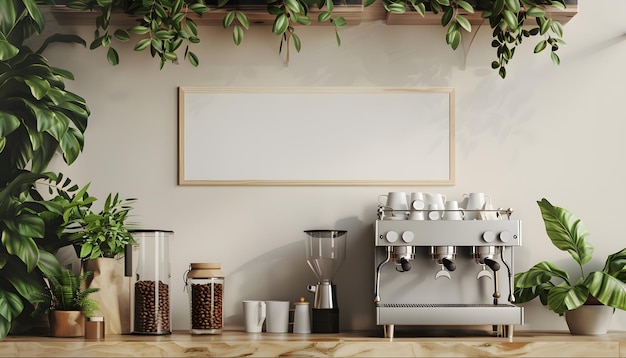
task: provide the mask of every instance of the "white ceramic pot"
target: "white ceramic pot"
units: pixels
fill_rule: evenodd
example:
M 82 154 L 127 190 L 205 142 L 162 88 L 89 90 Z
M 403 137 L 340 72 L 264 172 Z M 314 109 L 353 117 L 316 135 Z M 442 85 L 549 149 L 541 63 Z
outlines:
M 615 308 L 603 305 L 583 305 L 583 306 L 565 313 L 565 318 L 571 334 L 578 335 L 599 335 L 606 334 L 611 323 L 612 318 Z

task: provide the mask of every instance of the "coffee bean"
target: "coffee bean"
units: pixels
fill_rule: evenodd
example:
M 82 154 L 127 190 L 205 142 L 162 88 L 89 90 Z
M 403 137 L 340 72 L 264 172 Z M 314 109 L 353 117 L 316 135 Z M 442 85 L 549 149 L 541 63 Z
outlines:
M 203 329 L 212 330 L 221 330 L 223 326 L 223 284 L 219 283 L 208 283 L 204 284 L 191 284 L 191 323 L 192 329 L 203 330 Z
M 170 313 L 169 290 L 169 286 L 160 280 L 157 287 L 155 281 L 150 281 L 144 280 L 135 283 L 135 306 L 134 331 L 138 333 L 170 333 Z

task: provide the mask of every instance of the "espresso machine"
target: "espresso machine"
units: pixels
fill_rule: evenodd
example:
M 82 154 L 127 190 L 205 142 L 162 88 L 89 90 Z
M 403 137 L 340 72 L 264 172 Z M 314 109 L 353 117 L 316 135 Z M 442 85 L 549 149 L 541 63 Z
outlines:
M 382 326 L 385 338 L 394 338 L 394 328 L 421 330 L 425 333 L 440 332 L 445 335 L 447 330 L 457 335 L 460 330 L 472 335 L 479 331 L 495 336 L 512 338 L 514 325 L 523 325 L 523 308 L 514 305 L 513 262 L 513 248 L 522 244 L 521 221 L 511 220 L 512 209 L 499 209 L 480 217 L 497 218 L 497 220 L 409 220 L 402 215 L 393 215 L 392 210 L 380 205 L 375 226 L 375 253 L 374 257 L 376 324 Z M 445 216 L 445 209 L 440 213 Z
M 341 230 L 305 230 L 307 236 L 305 240 L 307 262 L 310 267 L 317 277 L 318 281 L 316 285 L 310 285 L 306 288 L 315 295 L 312 311 L 312 322 L 311 329 L 312 333 L 339 333 L 339 309 L 337 301 L 337 291 L 336 286 L 332 281 L 337 271 L 342 264 L 345 258 L 347 231 Z

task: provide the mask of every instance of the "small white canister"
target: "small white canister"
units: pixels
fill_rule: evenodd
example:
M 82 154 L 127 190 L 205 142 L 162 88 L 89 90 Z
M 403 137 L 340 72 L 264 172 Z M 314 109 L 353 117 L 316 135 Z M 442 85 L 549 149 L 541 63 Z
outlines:
M 310 303 L 305 301 L 304 297 L 300 297 L 299 302 L 295 302 L 294 318 L 293 333 L 298 334 L 306 334 L 311 333 L 310 308 Z

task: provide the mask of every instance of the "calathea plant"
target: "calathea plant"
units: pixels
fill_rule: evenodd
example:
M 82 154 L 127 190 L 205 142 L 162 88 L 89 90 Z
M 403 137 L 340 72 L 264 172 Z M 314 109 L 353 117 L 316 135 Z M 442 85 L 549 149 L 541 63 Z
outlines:
M 579 219 L 566 209 L 552 205 L 548 200 L 542 199 L 538 203 L 545 226 L 546 232 L 553 245 L 560 250 L 568 253 L 576 263 L 579 271 L 574 277 L 553 263 L 546 261 L 539 262 L 528 270 L 515 274 L 515 295 L 518 303 L 522 303 L 538 298 L 549 309 L 560 315 L 577 308 L 588 302 L 592 302 L 596 300 L 605 305 L 620 309 L 626 310 L 626 247 L 606 257 L 603 269 L 588 272 L 584 270 L 586 264 L 592 260 L 593 246 L 587 240 L 590 234 Z

